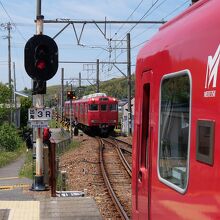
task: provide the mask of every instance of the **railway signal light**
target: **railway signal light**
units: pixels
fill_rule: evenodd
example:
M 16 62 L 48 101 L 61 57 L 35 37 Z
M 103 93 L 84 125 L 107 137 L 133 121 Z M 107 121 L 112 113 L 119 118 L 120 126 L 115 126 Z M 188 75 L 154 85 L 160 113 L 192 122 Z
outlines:
M 67 91 L 67 99 L 70 100 L 76 99 L 75 91 Z
M 56 43 L 53 39 L 46 35 L 34 35 L 33 37 L 29 39 L 25 46 L 24 54 L 25 68 L 25 69 L 27 73 L 33 80 L 42 81 L 46 81 L 50 79 L 56 74 L 58 67 L 58 48 Z
M 72 100 L 73 98 L 73 91 L 67 91 L 67 98 L 68 100 Z
M 75 101 L 76 98 L 76 94 L 74 90 L 73 92 L 73 98 Z

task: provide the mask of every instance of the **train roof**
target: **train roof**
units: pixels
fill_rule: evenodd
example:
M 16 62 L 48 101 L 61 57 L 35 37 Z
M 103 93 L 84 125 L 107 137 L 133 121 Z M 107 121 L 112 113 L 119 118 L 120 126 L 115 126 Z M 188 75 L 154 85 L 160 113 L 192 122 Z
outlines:
M 216 49 L 216 45 L 219 46 L 219 39 L 217 34 L 219 19 L 219 14 L 220 0 L 201 0 L 192 6 L 191 6 L 182 13 L 165 24 L 159 29 L 159 32 L 154 35 L 140 50 L 137 57 L 137 61 L 139 65 L 146 65 L 147 62 L 149 66 L 144 66 L 145 69 L 150 69 L 154 68 L 154 71 L 160 67 L 159 63 L 163 63 L 165 66 L 165 59 L 167 59 L 166 66 L 170 66 L 170 70 L 173 71 L 171 63 L 173 61 L 177 62 L 183 59 L 192 59 L 199 56 L 204 61 L 202 62 L 207 62 L 207 54 L 212 54 Z
M 97 97 L 104 97 L 108 96 L 104 93 L 93 93 L 95 94 L 91 94 L 83 96 L 82 99 L 85 99 Z
M 116 98 L 108 96 L 104 93 L 95 93 L 93 94 L 92 94 L 84 96 L 80 99 L 72 101 L 72 102 L 76 103 L 83 102 L 98 101 L 119 101 Z M 65 103 L 70 103 L 70 101 L 66 101 Z

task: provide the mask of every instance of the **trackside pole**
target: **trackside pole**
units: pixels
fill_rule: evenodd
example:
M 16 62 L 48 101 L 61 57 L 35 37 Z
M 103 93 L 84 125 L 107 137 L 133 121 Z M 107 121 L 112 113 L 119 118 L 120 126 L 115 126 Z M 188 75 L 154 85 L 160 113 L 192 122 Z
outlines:
M 34 178 L 34 182 L 33 187 L 34 190 L 39 191 L 45 190 L 45 186 L 43 172 L 43 129 L 41 128 L 35 128 L 36 130 L 36 174 Z M 36 34 L 39 35 L 43 34 L 43 18 L 44 18 L 41 14 L 41 0 L 37 0 L 37 7 Z M 34 103 L 36 108 L 40 108 L 44 107 L 44 101 L 43 94 L 36 94 L 38 95 L 33 95 L 33 103 Z

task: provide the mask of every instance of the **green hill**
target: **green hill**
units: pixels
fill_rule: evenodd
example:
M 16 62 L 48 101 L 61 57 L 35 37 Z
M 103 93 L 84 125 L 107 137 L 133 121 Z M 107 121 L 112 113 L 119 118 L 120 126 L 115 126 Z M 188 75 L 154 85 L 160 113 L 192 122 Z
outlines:
M 100 82 L 100 92 L 106 93 L 109 96 L 116 97 L 114 98 L 120 99 L 127 98 L 127 91 L 128 85 L 127 80 L 124 76 L 120 78 L 114 78 L 110 80 Z M 55 85 L 51 86 L 47 86 L 47 93 L 45 96 L 45 102 L 46 106 L 56 106 L 56 105 L 59 100 L 61 96 L 61 85 Z M 72 89 L 76 91 L 76 95 L 78 99 L 84 95 L 86 95 L 97 92 L 96 91 L 96 85 L 87 85 L 89 86 L 84 86 L 80 88 L 76 87 Z M 131 96 L 134 97 L 135 77 L 134 73 L 131 77 Z M 70 85 L 68 88 L 65 84 L 64 87 L 64 102 L 66 99 L 66 91 L 70 89 Z M 31 94 L 31 90 L 25 89 L 25 93 Z
M 127 87 L 128 89 L 127 83 L 127 79 L 123 77 L 124 78 L 114 78 L 110 80 L 100 82 L 100 92 L 106 93 L 108 95 L 114 97 L 118 99 L 126 98 L 127 96 Z M 47 93 L 45 97 L 45 101 L 59 99 L 61 92 L 61 85 L 53 85 L 55 86 L 51 86 L 47 87 Z M 88 86 L 84 86 L 79 89 L 79 88 L 76 87 L 72 89 L 76 91 L 76 95 L 78 98 L 84 96 L 82 95 L 86 95 L 97 92 L 96 91 L 96 85 L 90 85 Z M 135 78 L 134 73 L 131 78 L 131 86 L 132 90 L 131 92 L 133 98 L 134 96 Z M 68 87 L 64 86 L 64 91 L 70 90 L 70 87 Z M 64 99 L 66 99 L 66 95 L 64 95 Z

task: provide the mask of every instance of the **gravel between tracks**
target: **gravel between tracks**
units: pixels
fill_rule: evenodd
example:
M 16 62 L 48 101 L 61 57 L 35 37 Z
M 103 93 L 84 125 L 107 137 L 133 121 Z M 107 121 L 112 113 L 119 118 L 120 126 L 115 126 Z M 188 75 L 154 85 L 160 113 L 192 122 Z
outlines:
M 99 150 L 98 143 L 95 139 L 88 136 L 84 134 L 83 136 L 74 137 L 73 138 L 81 143 L 79 148 L 70 151 L 61 156 L 60 161 L 60 170 L 64 170 L 67 171 L 68 179 L 68 190 L 72 190 L 81 191 L 87 189 L 87 195 L 93 197 L 98 207 L 103 219 L 121 219 L 113 203 L 112 202 L 104 183 L 101 173 L 99 161 Z

